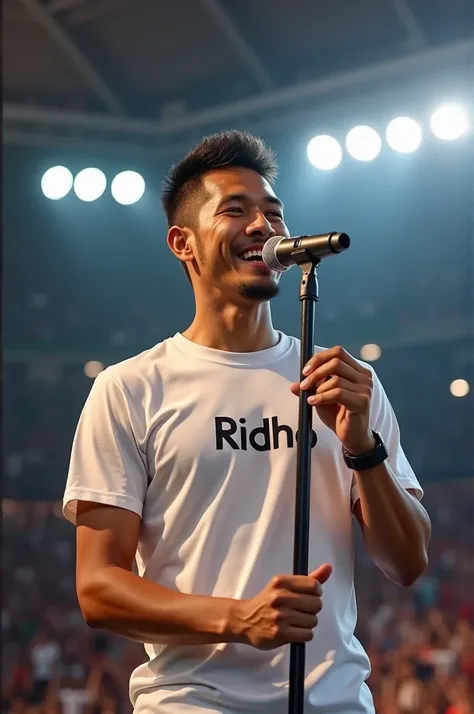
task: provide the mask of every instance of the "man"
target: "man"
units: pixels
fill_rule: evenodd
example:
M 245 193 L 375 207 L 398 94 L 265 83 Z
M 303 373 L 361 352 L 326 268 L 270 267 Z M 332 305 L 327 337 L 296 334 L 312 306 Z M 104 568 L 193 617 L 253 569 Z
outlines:
M 162 198 L 169 225 L 168 246 L 185 267 L 194 292 L 196 311 L 191 327 L 141 354 L 105 370 L 95 382 L 80 419 L 74 443 L 64 503 L 65 515 L 77 524 L 77 594 L 87 623 L 144 642 L 149 659 L 131 675 L 131 698 L 137 713 L 287 714 L 289 642 L 307 642 L 306 712 L 373 712 L 372 696 L 364 682 L 370 672 L 369 660 L 354 635 L 356 612 L 353 584 L 352 513 L 360 523 L 370 555 L 391 580 L 408 587 L 424 572 L 430 529 L 428 516 L 418 500 L 423 492 L 402 451 L 396 419 L 378 379 L 369 368 L 339 348 L 317 349 L 305 372 L 306 382 L 299 385 L 299 341 L 273 329 L 269 300 L 278 294 L 278 276 L 261 263 L 261 250 L 268 237 L 289 234 L 283 218 L 283 206 L 271 187 L 277 171 L 274 156 L 258 138 L 233 131 L 205 138 L 169 175 Z M 299 388 L 307 389 L 314 413 L 310 558 L 314 571 L 308 576 L 292 576 L 297 413 Z M 136 557 L 139 576 L 131 572 Z

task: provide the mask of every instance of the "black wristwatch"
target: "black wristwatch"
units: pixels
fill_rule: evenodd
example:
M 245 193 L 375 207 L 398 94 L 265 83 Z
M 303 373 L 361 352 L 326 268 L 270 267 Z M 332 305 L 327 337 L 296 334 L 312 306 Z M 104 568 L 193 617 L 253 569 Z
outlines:
M 373 468 L 383 462 L 388 458 L 388 453 L 384 443 L 380 435 L 376 431 L 371 431 L 376 441 L 376 446 L 368 453 L 356 456 L 351 455 L 343 446 L 342 448 L 343 458 L 348 468 L 354 471 L 361 471 Z

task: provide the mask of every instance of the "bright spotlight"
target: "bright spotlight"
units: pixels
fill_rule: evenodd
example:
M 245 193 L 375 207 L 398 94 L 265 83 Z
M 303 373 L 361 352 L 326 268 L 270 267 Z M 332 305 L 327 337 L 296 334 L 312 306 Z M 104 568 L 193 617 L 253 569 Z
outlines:
M 312 165 L 321 170 L 333 170 L 341 163 L 342 157 L 342 149 L 339 143 L 335 138 L 328 135 L 320 135 L 312 139 L 309 143 L 307 149 L 307 156 Z
M 392 120 L 389 124 L 386 131 L 386 137 L 388 145 L 394 150 L 401 153 L 410 153 L 415 151 L 421 145 L 422 133 L 420 125 L 415 120 L 408 117 L 399 117 Z
M 44 174 L 41 181 L 41 189 L 46 198 L 53 200 L 58 200 L 64 198 L 70 191 L 73 185 L 73 175 L 65 166 L 56 166 L 47 170 Z
M 360 353 L 361 359 L 366 360 L 364 361 L 370 362 L 377 361 L 381 357 L 382 351 L 379 345 L 375 344 L 365 344 L 361 349 Z
M 467 114 L 462 107 L 454 105 L 444 105 L 434 112 L 430 121 L 430 125 L 433 132 L 438 138 L 450 141 L 458 138 L 468 131 L 469 125 Z
M 91 379 L 95 379 L 101 371 L 105 369 L 104 365 L 99 361 L 92 360 L 86 363 L 84 367 L 84 374 Z
M 469 393 L 470 389 L 469 383 L 463 379 L 456 379 L 451 383 L 450 387 L 450 391 L 453 396 L 458 397 L 464 397 Z
M 119 203 L 123 205 L 130 205 L 138 201 L 143 196 L 145 189 L 145 182 L 142 176 L 138 173 L 134 171 L 123 171 L 115 176 L 111 185 L 111 192 L 114 199 Z
M 357 126 L 350 130 L 346 137 L 346 147 L 349 154 L 355 159 L 361 161 L 370 161 L 375 159 L 380 153 L 382 144 L 381 138 L 377 132 L 372 128 L 368 126 Z
M 82 201 L 89 202 L 96 200 L 101 197 L 105 190 L 106 186 L 106 178 L 103 172 L 96 168 L 86 168 L 79 172 L 74 179 L 74 190 L 77 197 Z

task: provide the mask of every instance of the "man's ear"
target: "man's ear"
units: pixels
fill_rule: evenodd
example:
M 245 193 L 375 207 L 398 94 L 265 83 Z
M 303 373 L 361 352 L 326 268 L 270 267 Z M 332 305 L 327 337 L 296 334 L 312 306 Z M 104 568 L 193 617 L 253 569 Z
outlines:
M 180 260 L 184 262 L 192 262 L 194 259 L 194 255 L 192 235 L 191 231 L 186 228 L 182 228 L 178 226 L 172 226 L 169 230 L 167 236 L 167 244 L 174 255 Z

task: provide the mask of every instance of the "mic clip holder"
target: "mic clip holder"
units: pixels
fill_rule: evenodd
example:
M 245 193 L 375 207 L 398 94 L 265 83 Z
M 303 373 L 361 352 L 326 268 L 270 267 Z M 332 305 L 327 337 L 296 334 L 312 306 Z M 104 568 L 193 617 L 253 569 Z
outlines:
M 317 272 L 317 267 L 320 265 L 321 259 L 313 259 L 304 249 L 293 254 L 297 259 L 296 261 L 302 272 L 300 284 L 300 291 L 299 295 L 300 301 L 305 300 L 313 300 L 317 302 L 319 298 L 319 288 Z

